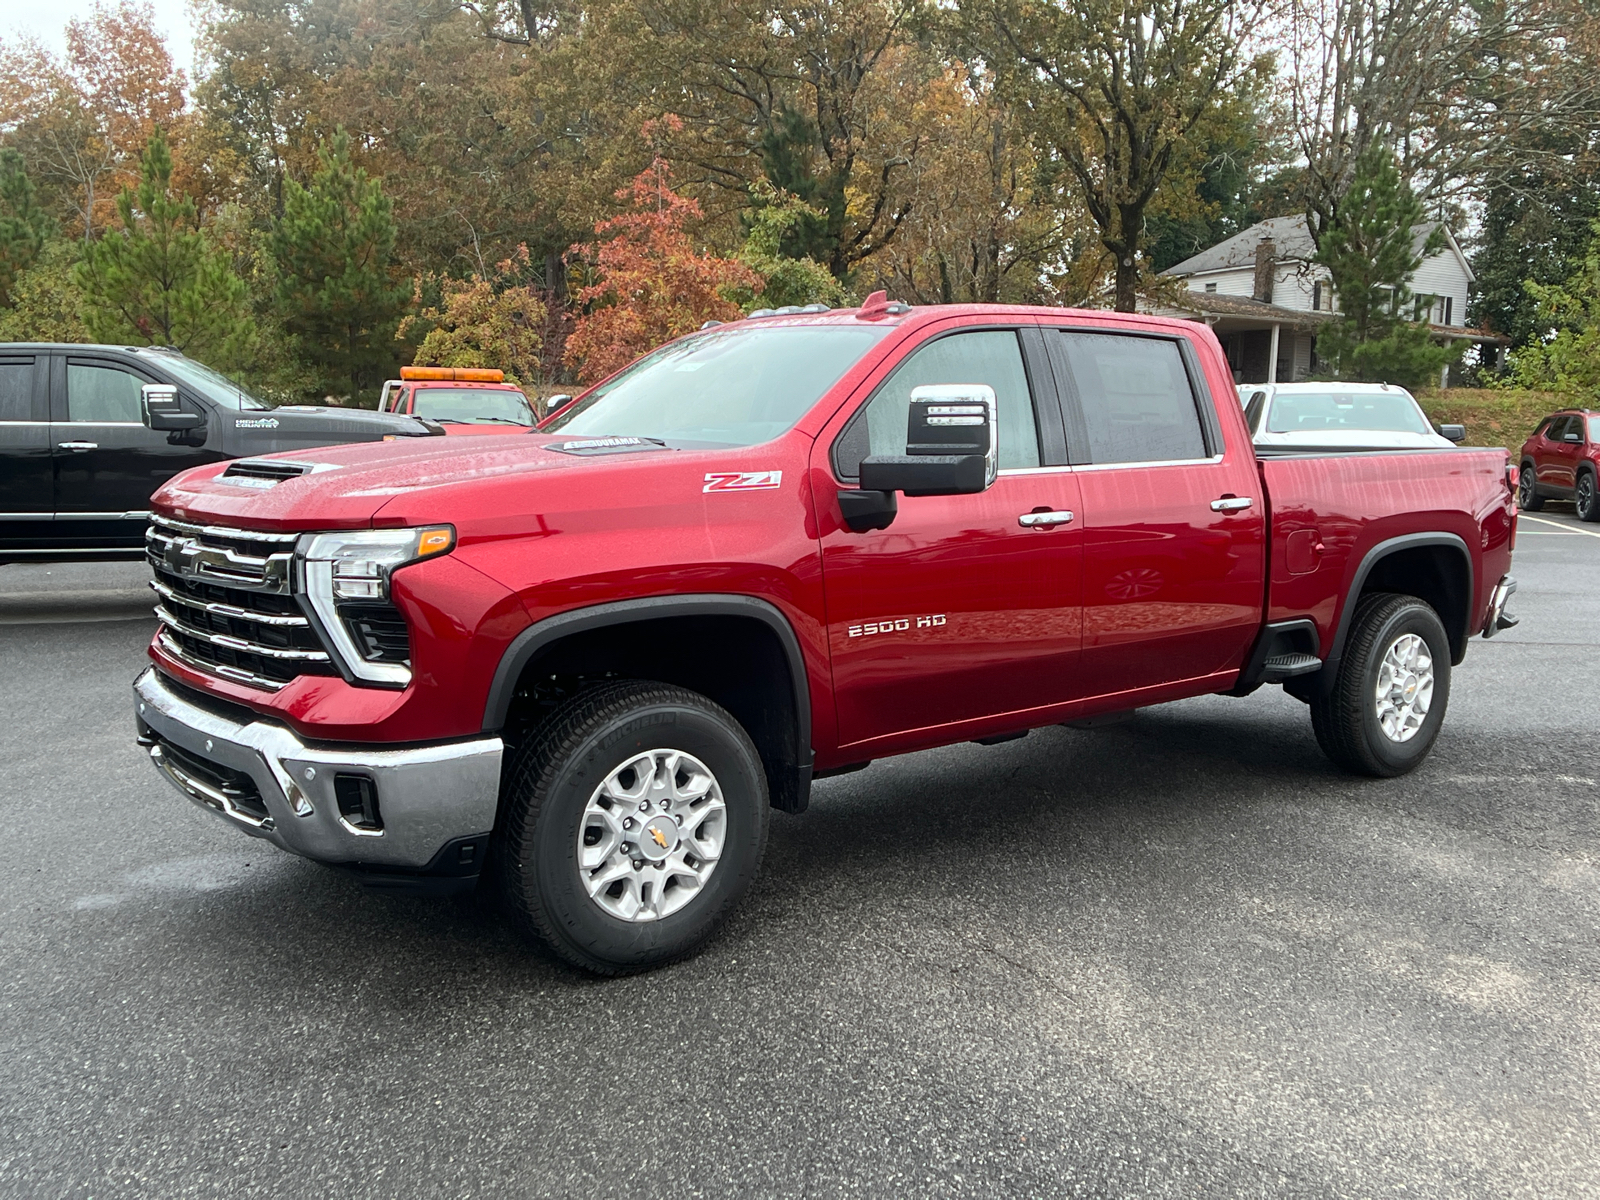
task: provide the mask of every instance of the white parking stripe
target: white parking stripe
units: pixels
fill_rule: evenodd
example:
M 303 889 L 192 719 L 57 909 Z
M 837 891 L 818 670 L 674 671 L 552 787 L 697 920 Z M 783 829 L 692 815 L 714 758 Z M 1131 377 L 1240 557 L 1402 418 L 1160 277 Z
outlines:
M 1518 513 L 1519 520 L 1535 521 L 1561 530 L 1566 533 L 1600 538 L 1600 532 L 1583 529 L 1575 529 L 1570 526 L 1543 518 L 1532 516 L 1526 513 Z

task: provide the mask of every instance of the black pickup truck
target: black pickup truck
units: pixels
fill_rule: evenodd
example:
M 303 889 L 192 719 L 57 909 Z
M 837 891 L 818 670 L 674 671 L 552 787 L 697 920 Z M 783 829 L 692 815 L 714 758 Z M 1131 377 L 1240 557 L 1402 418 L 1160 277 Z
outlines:
M 410 417 L 352 409 L 295 406 L 270 408 L 222 375 L 176 351 L 146 347 L 26 343 L 0 344 L 0 562 L 78 561 L 142 557 L 150 495 L 175 473 L 209 462 L 332 444 L 443 434 L 439 426 Z

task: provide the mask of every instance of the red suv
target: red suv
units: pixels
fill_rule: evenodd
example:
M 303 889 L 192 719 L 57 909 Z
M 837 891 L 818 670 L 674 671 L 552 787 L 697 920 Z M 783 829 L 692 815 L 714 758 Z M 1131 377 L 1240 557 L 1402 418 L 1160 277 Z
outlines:
M 1570 410 L 1557 413 L 1545 419 L 1523 446 L 1520 454 L 1519 505 L 1524 511 L 1539 512 L 1548 498 L 1573 499 L 1579 519 L 1588 522 L 1600 521 L 1600 412 L 1593 410 Z

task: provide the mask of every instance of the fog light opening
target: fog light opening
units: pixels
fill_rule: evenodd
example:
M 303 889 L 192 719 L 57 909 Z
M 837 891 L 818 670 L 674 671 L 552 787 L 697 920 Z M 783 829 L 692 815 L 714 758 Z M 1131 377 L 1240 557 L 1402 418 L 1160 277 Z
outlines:
M 376 785 L 368 776 L 341 773 L 335 776 L 334 785 L 336 799 L 342 822 L 355 831 L 362 833 L 380 833 L 383 828 Z

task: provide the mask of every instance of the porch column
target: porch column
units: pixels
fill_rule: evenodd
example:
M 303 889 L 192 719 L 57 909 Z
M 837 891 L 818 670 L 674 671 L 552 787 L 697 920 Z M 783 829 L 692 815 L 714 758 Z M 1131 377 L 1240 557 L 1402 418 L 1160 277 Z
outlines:
M 1267 383 L 1277 383 L 1277 368 L 1280 334 L 1280 325 L 1275 323 L 1271 328 L 1268 371 Z

